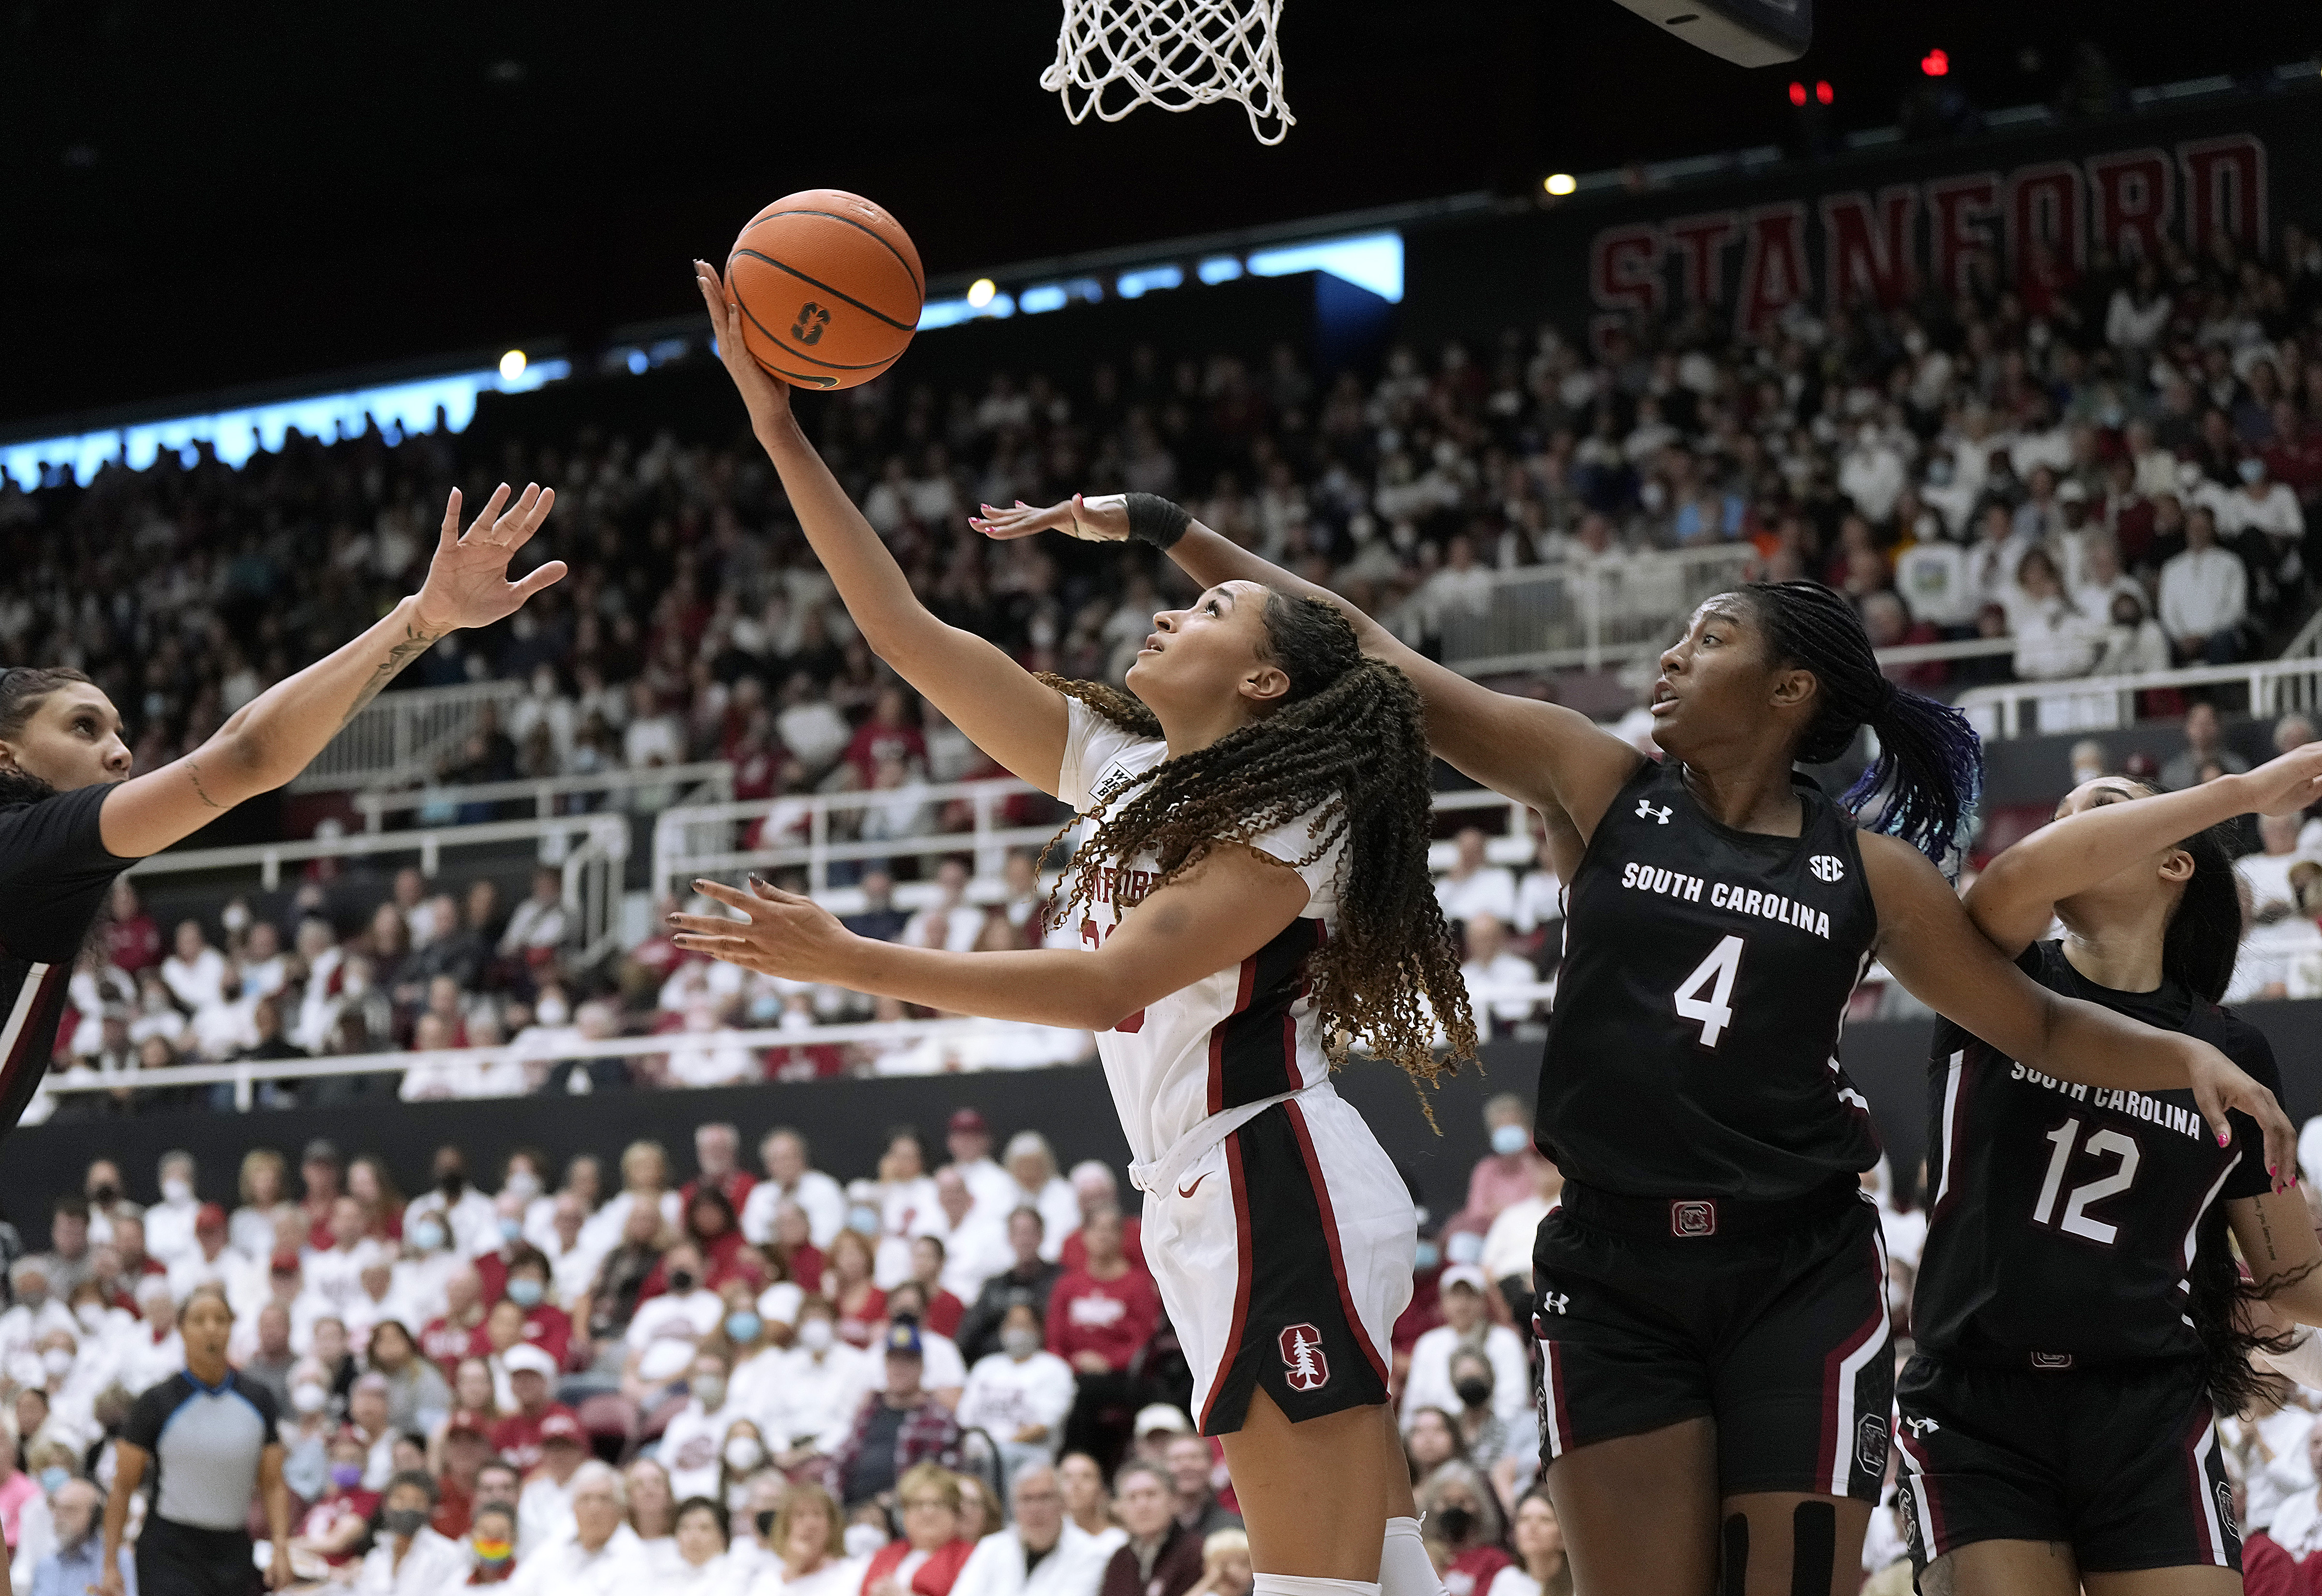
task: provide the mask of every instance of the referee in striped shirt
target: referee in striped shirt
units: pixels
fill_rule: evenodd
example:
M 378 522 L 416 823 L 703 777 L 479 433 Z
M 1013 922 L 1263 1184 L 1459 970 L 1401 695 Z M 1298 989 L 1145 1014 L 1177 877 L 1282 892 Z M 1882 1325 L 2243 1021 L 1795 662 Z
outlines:
M 18 667 L 0 671 L 0 1135 L 14 1126 L 47 1069 L 76 956 L 90 935 L 114 879 L 137 861 L 184 839 L 242 801 L 288 784 L 401 670 L 450 631 L 496 623 L 567 572 L 562 561 L 549 561 L 511 584 L 507 566 L 551 510 L 554 492 L 530 486 L 512 502 L 503 483 L 462 534 L 459 490 L 451 492 L 437 548 L 423 587 L 355 640 L 251 699 L 197 750 L 152 772 L 133 776 L 121 716 L 105 694 L 78 670 Z

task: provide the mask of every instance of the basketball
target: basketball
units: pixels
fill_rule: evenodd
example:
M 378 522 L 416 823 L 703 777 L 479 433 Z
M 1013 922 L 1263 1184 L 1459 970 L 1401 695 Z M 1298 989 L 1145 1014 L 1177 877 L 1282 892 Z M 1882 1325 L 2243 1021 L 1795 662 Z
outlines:
M 763 209 L 741 230 L 727 263 L 727 280 L 743 312 L 745 345 L 765 370 L 800 388 L 844 389 L 869 381 L 886 370 L 908 345 L 920 316 L 926 284 L 919 255 L 908 233 L 885 210 L 859 195 L 818 188 L 786 196 Z

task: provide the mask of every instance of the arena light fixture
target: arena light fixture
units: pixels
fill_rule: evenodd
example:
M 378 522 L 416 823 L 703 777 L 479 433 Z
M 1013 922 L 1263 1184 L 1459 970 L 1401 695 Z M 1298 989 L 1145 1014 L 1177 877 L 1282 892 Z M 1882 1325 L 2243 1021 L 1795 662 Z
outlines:
M 1942 77 L 1949 74 L 1950 65 L 1947 51 L 1940 48 L 1930 49 L 1919 62 L 1923 74 L 1929 77 Z
M 512 378 L 497 369 L 471 370 L 401 383 L 359 388 L 211 413 L 166 418 L 112 430 L 0 445 L 0 471 L 29 490 L 63 473 L 84 484 L 104 465 L 119 461 L 134 470 L 147 469 L 164 450 L 191 465 L 196 444 L 207 444 L 224 463 L 238 469 L 260 451 L 278 451 L 291 430 L 326 442 L 361 435 L 373 428 L 390 441 L 435 432 L 439 420 L 449 432 L 463 432 L 473 418 L 482 391 L 526 392 L 570 375 L 569 360 L 532 360 Z
M 1213 286 L 1217 284 L 1239 278 L 1244 274 L 1241 261 L 1233 256 L 1219 256 L 1202 260 L 1197 267 L 1197 274 L 1202 283 Z
M 992 305 L 997 292 L 996 284 L 989 278 L 977 279 L 970 287 L 965 296 L 967 304 L 974 309 L 982 310 Z
M 1247 261 L 1250 274 L 1261 277 L 1278 277 L 1312 270 L 1323 271 L 1398 304 L 1403 296 L 1404 263 L 1403 242 L 1399 233 L 1385 232 L 1351 236 L 1253 252 Z
M 1787 93 L 1790 103 L 1795 106 L 1804 106 L 1807 102 L 1807 89 L 1803 82 L 1794 80 L 1789 84 Z
M 1831 84 L 1825 80 L 1818 80 L 1815 87 L 1815 98 L 1821 105 L 1829 105 L 1833 102 L 1834 94 Z
M 1577 190 L 1577 180 L 1573 175 L 1560 172 L 1550 175 L 1544 179 L 1543 187 L 1549 195 L 1558 196 L 1569 196 Z
M 1175 289 L 1184 285 L 1184 272 L 1181 267 L 1174 264 L 1122 272 L 1116 281 L 1116 292 L 1123 298 L 1137 298 L 1149 291 Z
M 521 378 L 527 366 L 527 357 L 522 349 L 512 349 L 502 355 L 498 364 L 498 373 L 502 383 L 513 383 Z

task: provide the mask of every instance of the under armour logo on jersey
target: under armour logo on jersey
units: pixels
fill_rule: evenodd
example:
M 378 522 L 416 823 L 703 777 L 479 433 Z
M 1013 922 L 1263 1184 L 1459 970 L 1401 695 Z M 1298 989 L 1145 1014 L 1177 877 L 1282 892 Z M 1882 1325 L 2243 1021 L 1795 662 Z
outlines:
M 1916 1438 L 1923 1439 L 1929 1434 L 1938 1432 L 1942 1427 L 1939 1422 L 1931 1417 L 1920 1418 L 1906 1417 L 1900 1421 Z
M 1824 853 L 1813 856 L 1809 862 L 1809 869 L 1816 879 L 1826 883 L 1833 883 L 1844 878 L 1845 869 L 1842 861 L 1836 856 Z
M 1301 1323 L 1284 1327 L 1279 1336 L 1279 1349 L 1284 1363 L 1286 1383 L 1295 1391 L 1309 1392 L 1321 1389 L 1330 1377 L 1329 1365 L 1320 1342 L 1319 1331 L 1312 1323 Z
M 1656 807 L 1647 798 L 1641 798 L 1635 813 L 1638 817 L 1653 819 L 1662 825 L 1668 825 L 1673 812 L 1672 807 L 1666 806 Z
M 1565 1315 L 1568 1309 L 1569 1294 L 1550 1292 L 1544 1293 L 1541 1300 L 1543 1308 L 1559 1315 Z

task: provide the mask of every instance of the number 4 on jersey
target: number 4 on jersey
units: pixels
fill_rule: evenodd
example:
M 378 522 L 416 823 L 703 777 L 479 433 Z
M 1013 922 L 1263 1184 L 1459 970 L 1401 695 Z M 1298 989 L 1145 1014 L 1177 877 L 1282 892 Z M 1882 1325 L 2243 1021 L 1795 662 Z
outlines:
M 1743 949 L 1742 938 L 1729 934 L 1680 984 L 1674 994 L 1675 1010 L 1681 1017 L 1701 1023 L 1700 1046 L 1714 1049 L 1723 1030 L 1732 1023 L 1733 1016 L 1730 1002 Z

